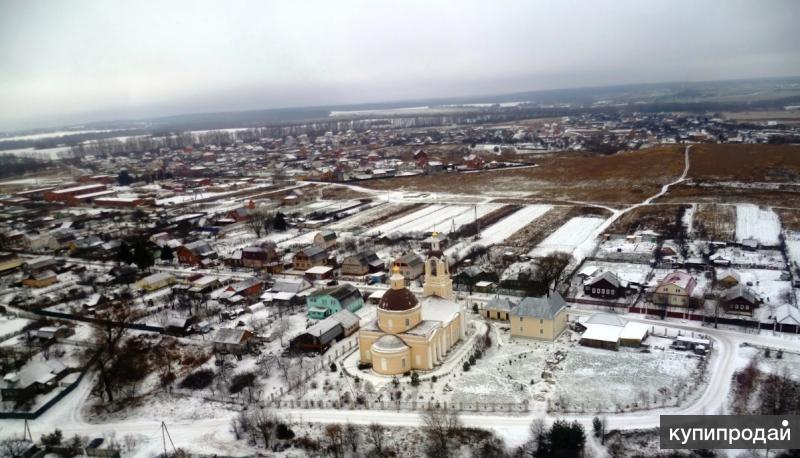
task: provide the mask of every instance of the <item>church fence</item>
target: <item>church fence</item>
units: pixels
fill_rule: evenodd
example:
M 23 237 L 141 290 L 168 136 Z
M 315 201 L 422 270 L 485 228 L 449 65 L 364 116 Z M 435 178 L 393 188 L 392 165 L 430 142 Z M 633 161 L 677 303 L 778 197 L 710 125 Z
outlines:
M 442 410 L 447 409 L 462 412 L 477 412 L 522 413 L 529 412 L 529 404 L 525 401 L 518 403 L 502 403 L 466 402 L 410 401 L 364 401 L 363 403 L 347 402 L 336 400 L 274 400 L 261 403 L 266 407 L 276 409 L 315 409 L 360 410 L 414 411 L 435 410 Z

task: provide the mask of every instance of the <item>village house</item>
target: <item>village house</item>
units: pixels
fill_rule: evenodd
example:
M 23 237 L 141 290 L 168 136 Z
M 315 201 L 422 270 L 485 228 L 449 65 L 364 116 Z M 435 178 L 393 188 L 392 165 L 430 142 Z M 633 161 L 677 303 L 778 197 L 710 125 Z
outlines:
M 488 319 L 509 321 L 511 311 L 515 305 L 512 301 L 507 298 L 496 296 L 484 306 L 482 315 Z
M 616 314 L 606 313 L 596 313 L 588 317 L 581 317 L 575 325 L 582 333 L 580 340 L 581 345 L 612 350 L 616 350 L 621 346 L 640 346 L 649 333 L 649 324 L 626 321 Z
M 626 284 L 622 281 L 612 272 L 608 271 L 604 271 L 587 280 L 584 284 L 584 294 L 588 295 L 592 297 L 607 299 L 616 299 L 625 295 L 627 290 Z
M 328 230 L 324 230 L 316 233 L 313 240 L 314 245 L 324 250 L 328 250 L 335 247 L 337 242 L 337 236 L 335 232 Z
M 542 340 L 553 341 L 563 332 L 567 325 L 567 306 L 562 296 L 557 292 L 550 292 L 544 297 L 527 297 L 510 310 L 510 325 L 512 337 L 522 337 Z
M 371 273 L 382 271 L 385 267 L 383 262 L 374 251 L 367 251 L 346 257 L 343 261 L 341 268 L 342 275 L 361 276 Z
M 17 271 L 21 270 L 22 266 L 22 260 L 17 254 L 13 253 L 2 252 L 0 255 L 0 275 L 5 275 Z
M 212 339 L 214 350 L 220 353 L 228 353 L 238 355 L 244 354 L 249 351 L 253 343 L 254 334 L 248 330 L 240 328 L 222 328 L 217 330 Z
M 725 291 L 722 301 L 725 311 L 728 313 L 739 315 L 752 316 L 755 309 L 759 307 L 760 301 L 750 289 L 740 283 Z
M 739 273 L 733 270 L 725 270 L 717 274 L 717 283 L 725 288 L 731 288 L 739 284 L 741 282 Z
M 48 286 L 58 282 L 58 278 L 55 272 L 51 270 L 43 270 L 39 271 L 33 272 L 29 276 L 22 281 L 22 285 L 33 288 L 40 288 Z
M 135 283 L 135 287 L 138 289 L 150 292 L 169 286 L 175 283 L 176 279 L 172 274 L 165 272 L 159 272 L 143 278 Z
M 674 271 L 666 276 L 658 283 L 652 295 L 652 302 L 657 305 L 685 307 L 689 307 L 697 282 L 695 278 L 687 272 L 679 271 Z
M 263 282 L 259 279 L 254 277 L 237 282 L 230 285 L 226 288 L 226 291 L 247 298 L 253 298 L 261 295 L 263 291 Z
M 327 264 L 328 258 L 327 252 L 323 249 L 317 246 L 312 246 L 303 249 L 294 255 L 293 260 L 293 265 L 294 269 L 304 271 L 315 266 L 323 266 Z
M 397 267 L 404 278 L 411 280 L 418 278 L 424 273 L 425 265 L 422 259 L 419 255 L 412 251 L 396 259 L 392 264 L 392 268 Z
M 358 289 L 349 283 L 320 289 L 311 293 L 307 298 L 307 313 L 309 318 L 316 319 L 322 319 L 344 309 L 354 312 L 362 308 L 364 304 L 361 294 Z
M 315 266 L 308 269 L 304 272 L 304 276 L 310 281 L 320 281 L 329 280 L 334 278 L 334 271 L 333 267 L 327 266 Z
M 177 252 L 178 261 L 183 264 L 198 266 L 205 264 L 208 260 L 216 258 L 217 254 L 206 241 L 195 241 L 178 247 Z
M 267 267 L 271 267 L 270 273 L 279 273 L 283 270 L 283 266 L 279 256 L 275 249 L 274 245 L 268 246 L 258 246 L 246 247 L 241 250 L 241 265 L 245 267 L 260 269 Z
M 343 309 L 313 325 L 291 340 L 290 347 L 301 351 L 310 352 L 325 352 L 330 346 L 334 342 L 350 336 L 359 329 L 360 317 L 347 309 Z

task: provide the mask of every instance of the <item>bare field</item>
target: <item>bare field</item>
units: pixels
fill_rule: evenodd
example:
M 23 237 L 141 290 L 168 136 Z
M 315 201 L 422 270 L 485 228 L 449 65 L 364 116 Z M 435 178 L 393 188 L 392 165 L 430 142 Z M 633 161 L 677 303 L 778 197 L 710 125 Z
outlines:
M 781 223 L 782 227 L 789 230 L 796 231 L 800 231 L 800 209 L 776 208 L 772 208 L 779 216 Z
M 370 199 L 374 196 L 354 190 L 351 188 L 343 186 L 326 186 L 322 188 L 321 197 L 324 200 L 351 200 Z
M 734 206 L 728 205 L 704 204 L 698 204 L 693 215 L 693 232 L 697 237 L 717 241 L 731 241 L 735 240 L 736 225 L 736 210 Z
M 681 173 L 683 166 L 683 146 L 663 146 L 650 149 L 624 152 L 608 156 L 590 153 L 567 152 L 537 157 L 538 167 L 495 171 L 458 175 L 457 186 L 453 186 L 453 178 L 441 176 L 421 176 L 399 179 L 374 180 L 363 185 L 373 189 L 402 189 L 437 192 L 457 192 L 469 194 L 495 194 L 501 197 L 503 193 L 528 193 L 526 197 L 538 202 L 559 201 L 565 202 L 578 201 L 605 203 L 612 205 L 636 203 L 658 192 L 662 185 L 674 179 Z
M 651 230 L 661 234 L 670 234 L 675 232 L 677 227 L 681 222 L 677 219 L 677 215 L 680 208 L 688 208 L 690 205 L 671 204 L 667 205 L 649 205 L 638 207 L 631 211 L 627 212 L 618 219 L 609 227 L 608 232 L 615 234 L 631 234 L 640 230 Z
M 800 110 L 767 110 L 763 111 L 726 112 L 722 112 L 723 118 L 738 121 L 771 121 L 769 120 L 781 121 L 800 122 Z
M 746 202 L 766 206 L 800 207 L 800 186 L 783 186 L 776 189 L 741 188 L 726 186 L 701 186 L 697 184 L 691 184 L 681 183 L 670 188 L 668 193 L 657 201 L 661 203 L 677 203 L 694 202 L 717 203 L 737 203 Z
M 786 145 L 749 145 L 727 144 L 701 144 L 693 147 L 691 153 L 691 167 L 688 177 L 698 181 L 730 181 L 753 182 L 793 182 L 800 181 L 800 146 Z
M 572 207 L 566 206 L 558 206 L 552 208 L 540 217 L 532 221 L 527 225 L 515 233 L 501 244 L 498 245 L 502 251 L 513 251 L 517 254 L 525 254 L 572 218 L 582 216 L 600 216 L 606 218 L 611 215 L 607 210 L 595 207 L 577 206 Z

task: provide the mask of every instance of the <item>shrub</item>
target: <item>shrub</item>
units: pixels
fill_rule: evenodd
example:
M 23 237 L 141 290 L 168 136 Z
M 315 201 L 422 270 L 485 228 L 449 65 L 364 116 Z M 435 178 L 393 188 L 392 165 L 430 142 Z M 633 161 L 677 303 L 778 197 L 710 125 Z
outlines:
M 465 371 L 465 372 L 470 370 L 470 362 L 468 361 L 463 364 L 463 371 Z
M 188 375 L 180 382 L 179 387 L 194 390 L 203 389 L 211 385 L 215 374 L 213 370 L 209 369 L 200 369 Z
M 436 383 L 438 379 L 435 375 L 431 377 L 431 382 Z
M 334 373 L 337 372 L 337 366 L 335 362 L 332 362 L 330 366 L 330 372 Z
M 411 375 L 411 382 L 410 380 L 411 385 L 416 387 L 417 386 L 420 384 L 419 376 L 418 376 L 417 372 L 413 372 Z
M 284 423 L 279 423 L 276 428 L 276 437 L 281 440 L 290 440 L 294 438 L 295 434 L 289 426 Z
M 240 373 L 233 376 L 229 389 L 229 393 L 235 394 L 241 392 L 244 388 L 253 386 L 255 381 L 256 377 L 255 373 L 251 372 L 243 372 L 245 373 Z

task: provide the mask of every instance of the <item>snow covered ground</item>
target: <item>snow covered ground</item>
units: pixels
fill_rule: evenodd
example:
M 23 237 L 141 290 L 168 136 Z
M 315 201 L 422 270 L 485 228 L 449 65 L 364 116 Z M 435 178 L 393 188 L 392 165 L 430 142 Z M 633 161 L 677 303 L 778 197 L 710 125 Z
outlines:
M 527 254 L 532 257 L 536 257 L 545 256 L 551 253 L 559 251 L 572 253 L 592 236 L 593 232 L 605 221 L 603 218 L 593 217 L 576 217 L 571 219 L 554 232 Z
M 546 205 L 532 205 L 524 207 L 481 231 L 478 239 L 471 241 L 464 241 L 449 247 L 444 253 L 449 256 L 454 256 L 459 259 L 463 257 L 469 250 L 470 247 L 480 245 L 488 247 L 502 242 L 524 227 L 532 221 L 540 217 L 552 208 L 552 206 Z
M 787 254 L 790 262 L 796 265 L 800 265 L 800 232 L 787 231 L 786 236 Z
M 430 232 L 434 230 L 448 234 L 453 228 L 457 230 L 462 226 L 471 222 L 501 207 L 503 204 L 477 204 L 477 206 L 465 205 L 446 205 L 436 204 L 380 225 L 369 231 L 366 235 L 373 235 L 397 233 L 408 234 Z
M 775 246 L 779 245 L 780 222 L 777 214 L 770 209 L 762 209 L 755 205 L 751 204 L 737 204 L 736 209 L 736 238 L 738 242 L 749 238 L 753 238 L 759 241 L 762 245 Z

